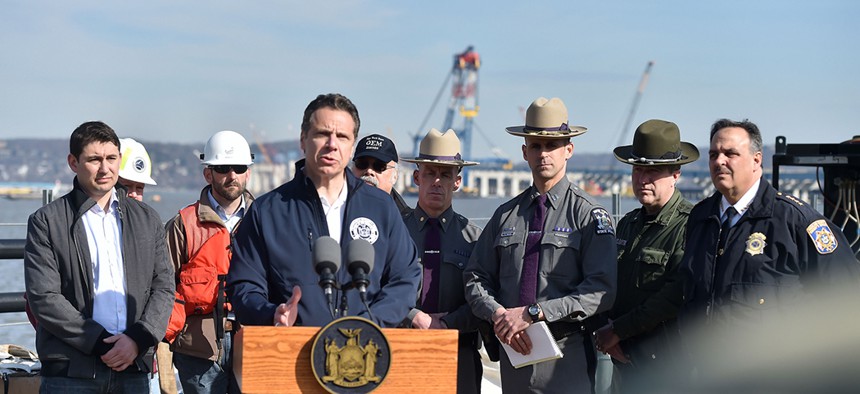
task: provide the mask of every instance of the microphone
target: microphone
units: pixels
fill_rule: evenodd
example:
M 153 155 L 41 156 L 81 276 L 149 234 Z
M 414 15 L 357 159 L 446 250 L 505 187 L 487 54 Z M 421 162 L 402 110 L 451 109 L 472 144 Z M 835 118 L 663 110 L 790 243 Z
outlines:
M 368 274 L 372 271 L 374 263 L 374 257 L 375 251 L 373 245 L 363 239 L 358 238 L 351 241 L 349 245 L 347 254 L 349 263 L 348 270 L 352 278 L 352 284 L 359 290 L 359 294 L 362 302 L 366 302 L 366 291 L 369 284 Z
M 334 307 L 333 290 L 337 285 L 335 274 L 339 269 L 341 265 L 341 250 L 340 246 L 336 240 L 328 236 L 320 236 L 314 243 L 312 254 L 312 258 L 315 270 L 319 277 L 319 285 L 323 288 L 333 319 L 336 314 Z

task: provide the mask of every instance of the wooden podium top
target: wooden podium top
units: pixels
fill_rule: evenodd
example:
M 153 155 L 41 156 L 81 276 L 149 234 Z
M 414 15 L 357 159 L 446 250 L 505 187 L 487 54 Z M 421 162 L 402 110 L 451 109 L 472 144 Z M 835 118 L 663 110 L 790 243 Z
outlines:
M 243 393 L 328 393 L 314 377 L 311 365 L 311 348 L 315 336 L 321 328 L 315 327 L 278 327 L 244 326 L 236 334 L 234 341 L 234 371 Z M 456 393 L 458 331 L 452 330 L 381 329 L 389 341 L 391 353 L 391 365 L 387 377 L 373 393 L 431 392 L 436 393 Z

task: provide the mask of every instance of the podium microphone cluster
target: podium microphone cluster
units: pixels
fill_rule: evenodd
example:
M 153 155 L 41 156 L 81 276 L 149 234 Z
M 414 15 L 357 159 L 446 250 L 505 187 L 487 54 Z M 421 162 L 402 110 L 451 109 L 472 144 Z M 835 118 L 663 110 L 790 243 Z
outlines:
M 335 274 L 339 269 L 341 265 L 341 251 L 340 246 L 336 240 L 328 236 L 322 236 L 315 241 L 312 254 L 312 258 L 315 270 L 319 277 L 319 284 L 323 289 L 333 318 L 337 315 L 334 306 L 334 289 L 338 288 Z

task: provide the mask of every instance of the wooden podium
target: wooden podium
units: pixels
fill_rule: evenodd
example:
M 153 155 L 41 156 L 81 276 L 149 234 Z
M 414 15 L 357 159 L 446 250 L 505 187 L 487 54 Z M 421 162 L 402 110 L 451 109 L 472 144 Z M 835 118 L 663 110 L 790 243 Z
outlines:
M 328 393 L 314 377 L 311 365 L 311 348 L 319 327 L 281 327 L 243 326 L 234 336 L 234 372 L 243 393 Z M 435 393 L 456 393 L 458 334 L 457 330 L 381 329 L 389 343 L 391 354 L 391 365 L 386 378 L 374 393 L 430 392 Z

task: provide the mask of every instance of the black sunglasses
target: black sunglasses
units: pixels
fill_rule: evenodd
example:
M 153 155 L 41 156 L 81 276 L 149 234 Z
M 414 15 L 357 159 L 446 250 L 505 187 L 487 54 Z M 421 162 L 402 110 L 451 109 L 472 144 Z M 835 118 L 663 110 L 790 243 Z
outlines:
M 219 174 L 228 174 L 231 170 L 238 174 L 244 174 L 248 169 L 248 165 L 213 165 L 208 167 Z
M 387 163 L 374 159 L 368 159 L 360 158 L 354 162 L 356 168 L 360 170 L 365 170 L 370 167 L 377 173 L 381 173 L 389 169 Z

